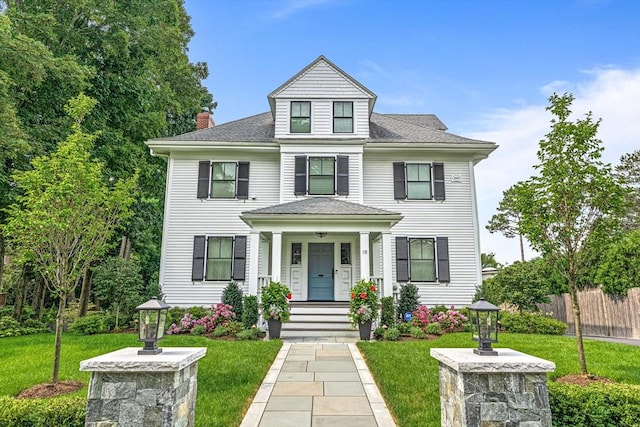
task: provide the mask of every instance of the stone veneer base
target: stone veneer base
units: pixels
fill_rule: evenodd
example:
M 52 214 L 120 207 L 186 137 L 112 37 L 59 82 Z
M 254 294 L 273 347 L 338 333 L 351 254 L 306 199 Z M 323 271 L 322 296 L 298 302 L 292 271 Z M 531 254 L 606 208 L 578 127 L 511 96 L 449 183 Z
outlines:
M 439 361 L 439 370 L 441 405 L 441 426 L 493 427 L 551 427 L 551 413 L 549 405 L 546 373 L 555 370 L 555 363 L 509 349 L 496 349 L 499 356 L 482 356 L 474 354 L 472 349 L 450 348 L 452 349 L 431 349 L 431 356 Z
M 126 348 L 81 362 L 79 370 L 91 372 L 85 426 L 90 427 L 140 426 L 189 427 L 194 425 L 195 415 L 195 402 L 197 390 L 197 361 L 206 355 L 206 348 L 163 348 L 163 352 L 157 355 L 137 355 L 139 348 Z

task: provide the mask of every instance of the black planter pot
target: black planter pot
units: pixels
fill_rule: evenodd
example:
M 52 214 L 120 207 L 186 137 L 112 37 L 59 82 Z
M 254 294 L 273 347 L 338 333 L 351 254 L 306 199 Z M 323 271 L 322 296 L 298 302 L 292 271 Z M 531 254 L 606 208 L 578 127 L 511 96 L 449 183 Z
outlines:
M 269 338 L 272 339 L 280 338 L 282 324 L 281 320 L 271 319 L 267 319 L 268 325 L 268 330 Z
M 360 341 L 361 340 L 370 340 L 371 334 L 372 323 L 371 321 L 367 321 L 367 322 L 358 324 L 359 328 Z

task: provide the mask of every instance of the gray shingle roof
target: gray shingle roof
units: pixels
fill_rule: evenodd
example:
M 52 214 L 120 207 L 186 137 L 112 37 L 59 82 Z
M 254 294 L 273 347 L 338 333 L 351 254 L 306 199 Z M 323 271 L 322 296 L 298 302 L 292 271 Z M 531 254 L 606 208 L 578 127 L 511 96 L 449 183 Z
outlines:
M 442 128 L 446 128 L 436 116 L 431 114 L 421 115 L 384 114 L 372 113 L 370 123 L 370 131 L 369 142 L 402 143 L 485 143 L 487 142 L 462 137 L 446 132 Z M 160 138 L 156 141 L 177 141 L 246 142 L 276 142 L 274 135 L 274 122 L 270 113 L 266 112 L 209 128 L 171 137 Z
M 293 214 L 298 215 L 302 214 L 317 215 L 398 215 L 398 213 L 392 212 L 385 210 L 366 206 L 333 198 L 323 197 L 313 197 L 304 199 L 243 212 L 242 214 Z
M 434 114 L 384 114 L 384 116 L 416 125 L 444 131 L 448 129 L 444 123 Z

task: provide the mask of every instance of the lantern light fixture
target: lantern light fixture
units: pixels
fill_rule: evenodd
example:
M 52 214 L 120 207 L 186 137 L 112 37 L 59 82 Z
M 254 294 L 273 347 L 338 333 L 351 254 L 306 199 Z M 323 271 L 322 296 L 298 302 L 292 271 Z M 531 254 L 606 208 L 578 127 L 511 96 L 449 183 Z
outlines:
M 472 340 L 478 342 L 478 348 L 473 350 L 473 353 L 484 356 L 497 356 L 498 352 L 492 349 L 491 344 L 498 342 L 498 316 L 499 308 L 482 298 L 480 300 L 468 307 L 472 329 Z
M 139 317 L 139 340 L 145 343 L 144 348 L 138 351 L 138 355 L 153 355 L 161 353 L 162 349 L 157 346 L 157 342 L 164 337 L 167 316 L 170 306 L 164 302 L 154 297 L 152 299 L 136 307 Z

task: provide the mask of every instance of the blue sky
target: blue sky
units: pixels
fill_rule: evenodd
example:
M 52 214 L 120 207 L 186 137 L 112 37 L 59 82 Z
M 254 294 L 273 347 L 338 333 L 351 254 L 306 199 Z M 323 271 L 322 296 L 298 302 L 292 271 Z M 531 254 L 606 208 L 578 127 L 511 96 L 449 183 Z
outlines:
M 537 143 L 548 131 L 550 115 L 544 110 L 550 93 L 570 91 L 577 97 L 573 109 L 579 116 L 592 109 L 595 117 L 603 119 L 599 135 L 606 147 L 604 159 L 615 164 L 621 155 L 640 148 L 640 0 L 316 0 L 186 0 L 186 7 L 195 35 L 190 44 L 189 60 L 209 63 L 210 77 L 204 82 L 219 104 L 213 115 L 218 124 L 267 111 L 266 95 L 322 54 L 379 96 L 374 110 L 380 113 L 436 113 L 452 133 L 497 142 L 501 148 L 476 167 L 482 252 L 495 252 L 498 261 L 511 262 L 519 258 L 517 241 L 484 232 L 484 226 L 495 211 L 503 190 L 532 174 Z

